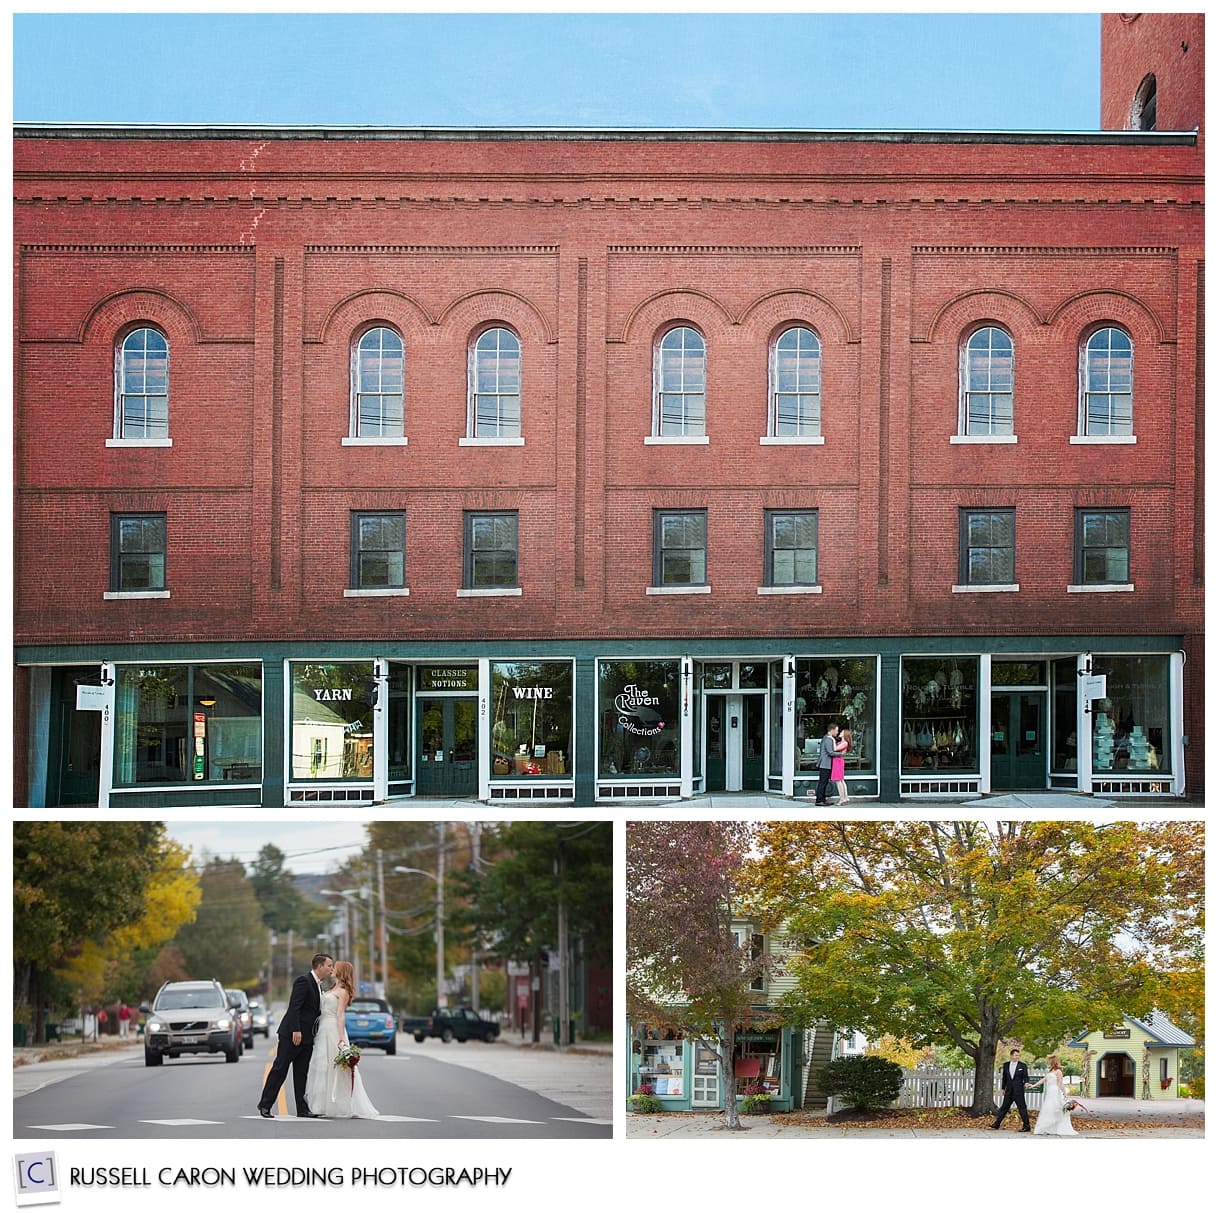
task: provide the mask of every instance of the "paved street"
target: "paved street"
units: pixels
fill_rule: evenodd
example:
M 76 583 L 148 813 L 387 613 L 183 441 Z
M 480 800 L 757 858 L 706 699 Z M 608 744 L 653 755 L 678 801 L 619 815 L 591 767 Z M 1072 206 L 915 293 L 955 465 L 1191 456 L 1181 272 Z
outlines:
M 423 1042 L 399 1034 L 396 1056 L 366 1049 L 360 1064 L 367 1092 L 381 1114 L 380 1120 L 329 1121 L 294 1117 L 292 1096 L 284 1090 L 273 1122 L 260 1118 L 255 1107 L 276 1038 L 262 1040 L 235 1065 L 206 1055 L 168 1060 L 159 1068 L 144 1067 L 142 1044 L 80 1059 L 41 1062 L 14 1068 L 14 1135 L 21 1136 L 59 1135 L 88 1138 L 252 1138 L 454 1139 L 605 1138 L 612 1137 L 612 1059 L 608 1050 L 569 1053 L 499 1044 Z

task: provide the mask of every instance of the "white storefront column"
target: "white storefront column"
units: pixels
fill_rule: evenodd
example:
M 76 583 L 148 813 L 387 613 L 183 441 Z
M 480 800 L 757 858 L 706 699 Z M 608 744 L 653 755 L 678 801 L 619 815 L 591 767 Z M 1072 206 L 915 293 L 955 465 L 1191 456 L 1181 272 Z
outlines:
M 786 797 L 793 797 L 796 759 L 797 715 L 795 705 L 797 681 L 796 661 L 793 653 L 783 657 L 783 715 L 780 723 L 782 744 L 781 757 L 782 794 Z
M 374 693 L 373 720 L 373 749 L 374 803 L 384 803 L 388 798 L 388 750 L 389 662 L 385 659 L 375 658 L 373 664 Z
M 101 668 L 101 682 L 104 693 L 104 702 L 101 715 L 98 804 L 99 809 L 109 808 L 113 781 L 115 731 L 116 723 L 116 665 L 110 662 L 103 662 Z
M 694 769 L 694 746 L 701 741 L 695 735 L 694 723 L 696 714 L 694 710 L 694 698 L 701 690 L 694 687 L 693 658 L 683 656 L 680 667 L 680 751 L 681 759 L 680 782 L 680 795 L 683 800 L 693 797 Z

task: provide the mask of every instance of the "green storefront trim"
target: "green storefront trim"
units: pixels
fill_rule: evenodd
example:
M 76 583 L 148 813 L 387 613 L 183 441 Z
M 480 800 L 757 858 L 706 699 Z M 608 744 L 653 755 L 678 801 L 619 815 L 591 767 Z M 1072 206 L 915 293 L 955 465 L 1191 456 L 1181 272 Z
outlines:
M 1178 634 L 1133 637 L 1096 634 L 1069 636 L 972 636 L 697 638 L 562 640 L 447 641 L 430 643 L 394 641 L 204 642 L 19 646 L 14 651 L 17 666 L 73 666 L 112 663 L 261 661 L 263 668 L 263 772 L 261 805 L 280 808 L 286 802 L 283 769 L 285 702 L 284 661 L 336 661 L 380 658 L 409 662 L 575 658 L 575 733 L 574 805 L 589 808 L 596 805 L 597 659 L 668 658 L 777 660 L 789 655 L 827 657 L 878 656 L 880 660 L 879 717 L 892 723 L 901 719 L 901 656 L 946 657 L 985 654 L 1042 659 L 1090 651 L 1136 655 L 1182 650 L 1184 638 Z M 156 808 L 183 805 L 250 803 L 240 792 L 209 785 L 195 788 L 115 791 L 113 805 Z M 877 794 L 884 802 L 901 799 L 901 737 L 898 727 L 884 728 L 877 775 L 858 783 L 856 795 Z

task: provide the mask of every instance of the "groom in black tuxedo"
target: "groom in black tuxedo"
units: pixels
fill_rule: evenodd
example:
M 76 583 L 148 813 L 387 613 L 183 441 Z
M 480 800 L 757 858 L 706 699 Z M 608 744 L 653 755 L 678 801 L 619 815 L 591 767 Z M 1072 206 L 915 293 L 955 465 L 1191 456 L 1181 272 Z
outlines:
M 1003 1092 L 1003 1100 L 996 1119 L 990 1128 L 999 1129 L 1012 1104 L 1017 1107 L 1022 1121 L 1021 1132 L 1031 1132 L 1025 1096 L 1025 1087 L 1029 1080 L 1028 1066 L 1020 1060 L 1020 1050 L 1014 1047 L 1010 1052 L 1010 1061 L 1004 1064 L 1001 1079 L 1001 1088 Z
M 266 1079 L 258 1105 L 260 1116 L 272 1119 L 272 1110 L 290 1066 L 292 1072 L 297 1116 L 309 1117 L 313 1115 L 307 1108 L 305 1095 L 307 1076 L 313 1048 L 315 1026 L 320 1015 L 321 982 L 333 975 L 334 963 L 332 956 L 317 953 L 312 959 L 310 973 L 298 976 L 293 985 L 287 1010 L 279 1023 L 275 1059 Z

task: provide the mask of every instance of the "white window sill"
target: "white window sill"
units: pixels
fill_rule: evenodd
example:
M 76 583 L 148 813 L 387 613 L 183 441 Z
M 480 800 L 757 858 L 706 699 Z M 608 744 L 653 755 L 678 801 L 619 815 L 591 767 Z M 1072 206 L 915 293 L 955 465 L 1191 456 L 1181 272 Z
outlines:
M 710 440 L 708 435 L 695 436 L 675 435 L 649 435 L 644 438 L 645 445 L 709 445 Z
M 105 592 L 103 596 L 104 600 L 147 599 L 167 599 L 171 596 L 168 590 L 158 591 L 133 591 Z
M 461 589 L 457 591 L 457 597 L 462 598 L 522 596 L 523 591 L 521 587 L 504 587 L 502 588 L 487 588 Z
M 711 594 L 711 585 L 692 585 L 690 586 L 647 586 L 646 595 L 676 595 Z
M 949 440 L 951 444 L 968 445 L 980 445 L 1017 444 L 1018 440 L 1017 435 L 962 435 L 958 434 L 951 436 Z
M 1134 583 L 1114 583 L 1110 584 L 1079 585 L 1073 584 L 1067 586 L 1067 593 L 1082 593 L 1086 594 L 1105 593 L 1123 593 L 1134 592 L 1135 588 Z
M 759 444 L 765 446 L 791 446 L 814 445 L 825 445 L 824 436 L 762 436 L 759 440 Z
M 822 585 L 763 586 L 757 588 L 757 595 L 794 595 L 821 594 L 823 590 Z
M 952 593 L 1009 593 L 1018 592 L 1020 588 L 1019 583 L 1002 583 L 998 584 L 966 585 L 952 585 Z
M 380 446 L 385 447 L 408 446 L 408 441 L 407 437 L 366 436 L 347 436 L 342 438 L 341 442 L 342 446 Z
M 355 598 L 368 597 L 407 596 L 411 593 L 408 587 L 386 587 L 384 588 L 348 588 L 344 590 L 344 597 Z
M 1135 435 L 1074 435 L 1070 437 L 1070 444 L 1075 445 L 1132 445 L 1138 443 Z
M 172 438 L 108 438 L 105 445 L 110 448 L 165 448 L 172 447 L 173 443 Z
M 526 444 L 523 437 L 467 437 L 459 438 L 459 445 L 465 447 L 522 447 Z

